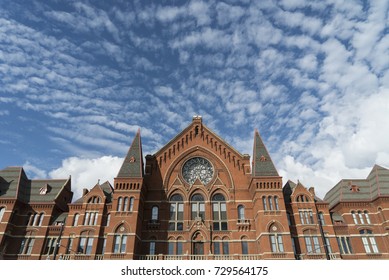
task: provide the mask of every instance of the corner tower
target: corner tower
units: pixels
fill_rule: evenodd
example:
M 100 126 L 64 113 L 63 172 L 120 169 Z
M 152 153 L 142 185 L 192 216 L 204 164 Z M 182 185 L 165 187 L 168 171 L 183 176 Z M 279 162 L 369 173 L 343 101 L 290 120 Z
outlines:
M 134 259 L 140 246 L 140 233 L 143 204 L 142 192 L 144 188 L 143 154 L 142 148 L 140 131 L 139 129 L 125 157 L 122 165 L 114 181 L 114 192 L 111 213 L 109 221 L 110 230 L 108 232 L 107 247 L 112 246 L 112 250 L 111 259 L 115 259 L 116 255 L 126 254 L 126 259 Z M 129 248 L 124 253 L 122 248 Z
M 254 135 L 254 140 L 251 183 L 249 188 L 254 204 L 254 214 L 256 229 L 256 237 L 260 245 L 259 247 L 260 253 L 264 259 L 294 259 L 294 254 L 291 241 L 289 227 L 287 219 L 282 189 L 282 177 L 280 177 L 259 133 L 256 129 Z

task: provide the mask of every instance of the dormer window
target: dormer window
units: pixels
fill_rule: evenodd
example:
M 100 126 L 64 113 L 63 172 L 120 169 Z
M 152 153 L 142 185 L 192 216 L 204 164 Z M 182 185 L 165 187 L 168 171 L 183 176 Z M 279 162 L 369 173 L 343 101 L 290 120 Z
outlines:
M 50 188 L 48 184 L 45 185 L 45 186 L 41 188 L 39 193 L 41 194 L 39 195 L 45 195 L 49 192 Z

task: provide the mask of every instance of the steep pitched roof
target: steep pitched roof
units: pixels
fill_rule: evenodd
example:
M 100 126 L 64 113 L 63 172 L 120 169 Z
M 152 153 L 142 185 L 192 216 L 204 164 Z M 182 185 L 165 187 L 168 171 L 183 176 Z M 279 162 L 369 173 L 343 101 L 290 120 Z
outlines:
M 279 176 L 279 175 L 267 150 L 259 134 L 258 130 L 255 130 L 254 138 L 253 159 L 253 171 L 252 173 L 253 177 L 268 176 Z
M 143 158 L 141 142 L 140 131 L 139 129 L 130 147 L 122 165 L 117 176 L 117 178 L 139 178 L 143 177 L 144 174 L 143 169 Z

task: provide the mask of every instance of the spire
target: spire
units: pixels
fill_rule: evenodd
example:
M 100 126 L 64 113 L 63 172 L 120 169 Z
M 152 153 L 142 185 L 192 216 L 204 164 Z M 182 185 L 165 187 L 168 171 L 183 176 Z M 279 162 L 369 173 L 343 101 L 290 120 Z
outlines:
M 140 129 L 139 129 L 130 147 L 122 165 L 117 176 L 117 178 L 139 178 L 143 177 L 144 174 L 143 169 L 143 157 L 142 150 L 140 133 Z
M 258 130 L 255 130 L 254 140 L 253 159 L 253 170 L 252 174 L 254 177 L 263 176 L 279 176 L 279 175 L 266 148 L 259 134 Z

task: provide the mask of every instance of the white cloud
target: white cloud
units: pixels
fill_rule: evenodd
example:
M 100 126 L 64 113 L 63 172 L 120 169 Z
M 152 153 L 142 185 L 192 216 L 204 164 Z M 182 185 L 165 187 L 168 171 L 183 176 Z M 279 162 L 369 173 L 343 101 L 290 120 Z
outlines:
M 52 178 L 67 178 L 71 176 L 72 191 L 74 192 L 73 201 L 76 200 L 82 196 L 82 192 L 84 188 L 90 189 L 97 184 L 98 180 L 102 183 L 108 180 L 113 186 L 113 178 L 115 178 L 123 162 L 123 158 L 108 156 L 98 157 L 100 158 L 89 159 L 76 157 L 72 157 L 62 160 L 62 166 L 49 172 L 49 176 Z

